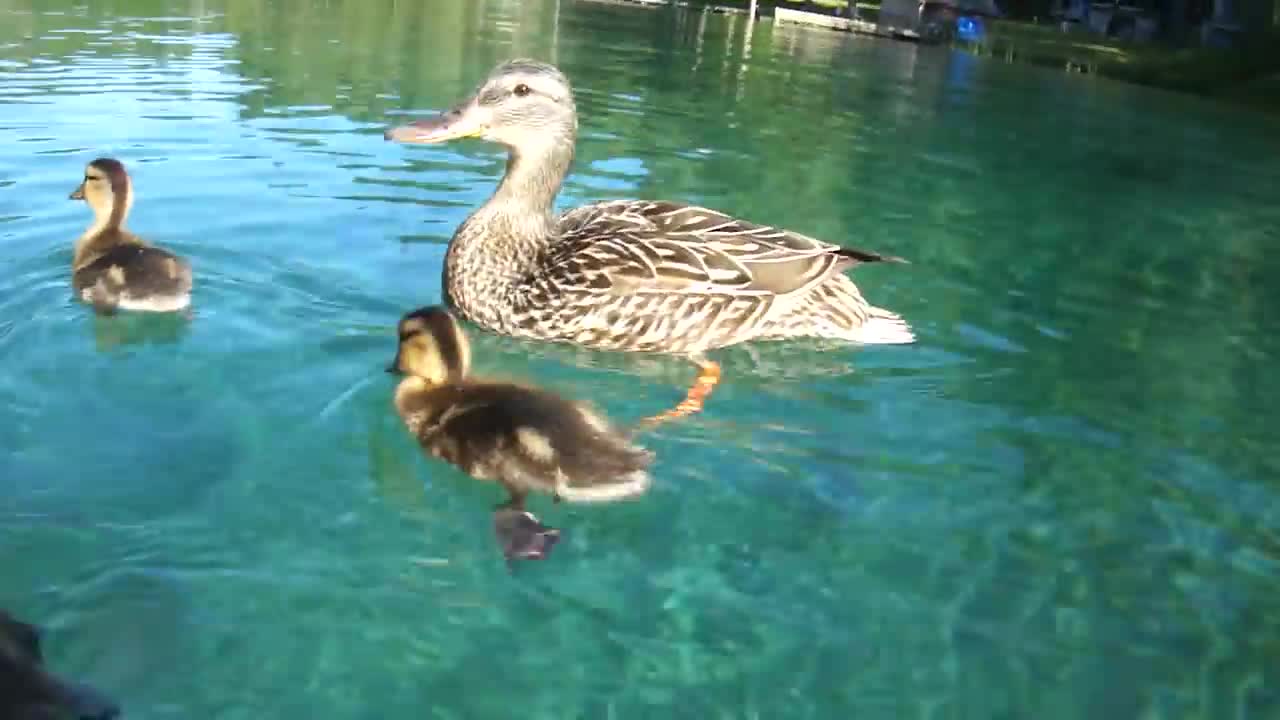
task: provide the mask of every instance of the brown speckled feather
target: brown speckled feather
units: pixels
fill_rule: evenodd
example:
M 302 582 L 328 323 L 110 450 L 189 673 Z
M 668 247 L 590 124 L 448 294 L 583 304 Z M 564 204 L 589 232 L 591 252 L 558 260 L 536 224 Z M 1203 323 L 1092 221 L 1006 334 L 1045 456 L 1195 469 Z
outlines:
M 901 261 L 894 257 L 829 244 L 801 234 L 738 219 L 710 209 L 679 203 L 623 200 L 597 203 L 573 209 L 558 219 L 555 236 L 526 273 L 520 275 L 504 301 L 500 291 L 455 293 L 461 298 L 490 298 L 492 305 L 458 303 L 460 312 L 476 323 L 515 335 L 565 341 L 603 349 L 678 352 L 698 352 L 757 338 L 816 336 L 853 338 L 871 316 L 896 321 L 897 315 L 869 305 L 843 273 L 858 263 Z M 480 229 L 464 226 L 455 242 L 467 242 Z M 484 282 L 483 277 L 459 275 L 453 283 Z

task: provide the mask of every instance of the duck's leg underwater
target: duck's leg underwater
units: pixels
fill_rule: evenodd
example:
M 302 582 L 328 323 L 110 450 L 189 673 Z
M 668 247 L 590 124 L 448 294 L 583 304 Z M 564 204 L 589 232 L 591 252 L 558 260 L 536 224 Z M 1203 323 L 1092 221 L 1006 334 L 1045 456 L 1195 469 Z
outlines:
M 686 398 L 672 409 L 644 419 L 640 424 L 646 427 L 651 427 L 666 421 L 677 419 L 699 412 L 721 378 L 721 370 L 718 363 L 696 355 L 692 359 L 699 365 L 700 371 L 694 382 L 687 391 Z
M 560 530 L 543 524 L 533 514 L 524 509 L 524 496 L 513 493 L 507 502 L 494 509 L 494 531 L 509 568 L 517 560 L 540 560 L 546 558 L 560 537 Z

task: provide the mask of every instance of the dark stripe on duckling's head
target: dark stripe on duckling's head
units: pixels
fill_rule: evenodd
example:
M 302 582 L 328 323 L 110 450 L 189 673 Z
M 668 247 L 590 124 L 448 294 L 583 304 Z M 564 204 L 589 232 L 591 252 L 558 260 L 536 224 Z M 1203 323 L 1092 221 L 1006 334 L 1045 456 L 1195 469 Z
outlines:
M 466 377 L 470 367 L 470 351 L 469 344 L 458 323 L 446 309 L 440 306 L 428 306 L 413 311 L 403 316 L 398 325 L 399 345 L 395 367 L 402 372 L 417 372 L 437 381 L 457 381 Z

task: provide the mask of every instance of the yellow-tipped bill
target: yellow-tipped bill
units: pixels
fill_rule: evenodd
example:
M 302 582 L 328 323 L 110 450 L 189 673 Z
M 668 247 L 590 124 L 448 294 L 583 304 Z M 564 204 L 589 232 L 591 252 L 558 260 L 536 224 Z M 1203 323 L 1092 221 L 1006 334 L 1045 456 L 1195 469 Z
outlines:
M 463 138 L 480 137 L 485 133 L 487 112 L 479 107 L 475 102 L 468 102 L 435 118 L 419 121 L 385 130 L 384 135 L 385 140 L 414 144 L 435 144 Z

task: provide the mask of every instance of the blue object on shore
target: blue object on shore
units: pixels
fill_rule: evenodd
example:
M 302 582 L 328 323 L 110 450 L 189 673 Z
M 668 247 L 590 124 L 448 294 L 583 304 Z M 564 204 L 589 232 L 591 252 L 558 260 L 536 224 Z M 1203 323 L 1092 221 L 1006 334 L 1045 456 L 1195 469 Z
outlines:
M 961 16 L 956 19 L 956 31 L 959 38 L 966 41 L 976 41 L 981 39 L 984 34 L 984 28 L 980 17 Z

